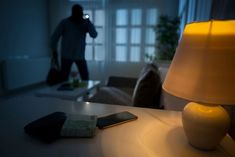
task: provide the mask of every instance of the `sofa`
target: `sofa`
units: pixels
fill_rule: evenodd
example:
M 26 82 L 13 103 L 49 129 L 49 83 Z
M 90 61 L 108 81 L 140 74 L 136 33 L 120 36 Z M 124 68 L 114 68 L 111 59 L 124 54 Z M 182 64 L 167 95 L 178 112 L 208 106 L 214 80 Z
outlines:
M 131 106 L 139 107 L 154 108 L 159 109 L 182 110 L 187 101 L 182 99 L 177 98 L 166 93 L 162 88 L 162 84 L 165 78 L 168 68 L 167 66 L 159 66 L 152 63 L 147 63 L 141 70 L 139 74 L 138 78 L 123 77 L 117 76 L 110 76 L 107 81 L 106 85 L 100 88 L 98 92 L 85 101 L 100 103 Z
M 164 66 L 158 66 L 154 64 L 146 64 L 141 71 L 138 78 L 123 77 L 117 76 L 110 76 L 105 86 L 101 87 L 100 88 L 97 93 L 96 93 L 85 101 L 108 104 L 117 105 L 121 105 L 141 107 L 150 108 L 162 109 L 169 110 L 182 111 L 184 107 L 189 101 L 171 95 L 165 92 L 162 88 L 162 84 L 164 80 L 167 73 L 168 67 Z M 231 125 L 229 133 L 235 141 L 235 106 L 224 106 L 230 115 L 231 119 Z

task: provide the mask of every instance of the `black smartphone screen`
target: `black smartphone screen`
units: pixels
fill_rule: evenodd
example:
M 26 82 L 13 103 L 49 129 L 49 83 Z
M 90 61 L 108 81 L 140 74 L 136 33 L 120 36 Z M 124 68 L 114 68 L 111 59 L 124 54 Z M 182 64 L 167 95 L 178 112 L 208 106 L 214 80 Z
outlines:
M 135 120 L 138 118 L 137 116 L 127 111 L 123 111 L 125 112 L 121 112 L 113 114 L 103 117 L 99 117 L 97 121 L 97 126 L 99 129 L 103 129 L 113 126 L 127 122 Z

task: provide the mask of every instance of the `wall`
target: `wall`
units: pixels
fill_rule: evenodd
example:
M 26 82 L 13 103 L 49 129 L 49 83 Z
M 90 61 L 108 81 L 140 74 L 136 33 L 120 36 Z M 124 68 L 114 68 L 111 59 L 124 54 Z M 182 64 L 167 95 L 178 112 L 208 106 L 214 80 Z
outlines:
M 0 30 L 0 64 L 3 59 L 16 58 L 33 58 L 46 57 L 49 55 L 48 40 L 49 31 L 48 24 L 48 0 L 33 1 L 35 0 L 0 0 L 0 17 L 1 21 Z M 0 93 L 2 93 L 2 85 L 0 85 Z M 3 81 L 0 73 L 1 78 L 1 82 Z

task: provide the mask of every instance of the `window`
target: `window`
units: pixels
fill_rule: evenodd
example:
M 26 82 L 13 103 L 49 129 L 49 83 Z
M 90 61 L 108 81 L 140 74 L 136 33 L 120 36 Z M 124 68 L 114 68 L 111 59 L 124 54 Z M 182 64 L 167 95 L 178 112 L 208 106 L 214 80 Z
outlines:
M 153 28 L 157 23 L 157 9 L 155 8 L 149 8 L 145 9 L 141 8 L 132 8 L 130 9 L 117 9 L 115 12 L 115 21 L 116 21 L 113 27 L 114 27 L 115 33 L 115 44 L 113 49 L 115 50 L 115 55 L 113 56 L 113 60 L 116 61 L 135 62 L 139 62 L 144 60 L 145 53 L 151 54 L 155 53 L 155 33 Z
M 104 41 L 104 33 L 105 15 L 104 10 L 98 9 L 92 9 L 90 10 L 84 10 L 84 14 L 88 14 L 90 19 L 95 26 L 98 33 L 98 34 L 97 38 L 94 39 L 89 36 L 89 34 L 87 34 L 86 43 L 86 49 L 85 56 L 87 60 L 92 60 L 101 61 L 105 59 Z
M 85 14 L 89 14 L 90 19 L 95 26 L 98 33 L 97 38 L 93 39 L 87 35 L 86 44 L 86 51 L 85 56 L 87 60 L 101 61 L 108 60 L 120 62 L 141 62 L 145 61 L 145 53 L 151 54 L 155 53 L 155 33 L 153 27 L 157 24 L 158 12 L 156 8 L 151 8 L 141 4 L 135 5 L 140 7 L 132 7 L 132 4 L 128 5 L 128 8 L 123 8 L 112 3 L 116 2 L 110 1 L 95 1 L 89 2 L 86 0 L 84 1 L 79 1 L 80 4 L 84 6 L 85 10 L 84 11 Z

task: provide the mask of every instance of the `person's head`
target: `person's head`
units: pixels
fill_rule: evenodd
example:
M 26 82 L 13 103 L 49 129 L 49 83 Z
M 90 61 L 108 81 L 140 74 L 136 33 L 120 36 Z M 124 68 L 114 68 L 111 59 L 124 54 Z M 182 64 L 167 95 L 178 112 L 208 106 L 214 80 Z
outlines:
M 81 5 L 77 4 L 75 4 L 74 6 L 73 4 L 72 11 L 72 18 L 75 19 L 79 19 L 83 18 L 83 7 Z

